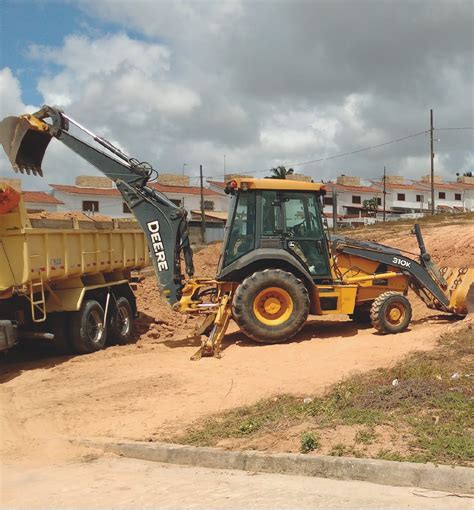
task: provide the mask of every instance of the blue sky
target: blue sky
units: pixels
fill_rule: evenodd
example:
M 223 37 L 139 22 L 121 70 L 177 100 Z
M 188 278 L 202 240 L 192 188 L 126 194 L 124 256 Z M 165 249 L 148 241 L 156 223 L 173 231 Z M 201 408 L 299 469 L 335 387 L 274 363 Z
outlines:
M 88 15 L 86 10 L 76 7 L 75 1 L 65 0 L 61 1 L 51 0 L 0 0 L 0 68 L 9 67 L 21 81 L 23 102 L 27 104 L 40 104 L 42 100 L 41 94 L 36 90 L 37 78 L 47 71 L 54 72 L 56 67 L 49 62 L 46 70 L 44 64 L 28 57 L 28 50 L 31 45 L 42 45 L 52 47 L 60 47 L 63 43 L 66 36 L 74 34 L 84 34 L 95 37 L 118 30 L 129 33 L 135 38 L 142 39 L 141 35 L 134 30 L 126 30 L 115 23 L 110 23 L 95 16 Z

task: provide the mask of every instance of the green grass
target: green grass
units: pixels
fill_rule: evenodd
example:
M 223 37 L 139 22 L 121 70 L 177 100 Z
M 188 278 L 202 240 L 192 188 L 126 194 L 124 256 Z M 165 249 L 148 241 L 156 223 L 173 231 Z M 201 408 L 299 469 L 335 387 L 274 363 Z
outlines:
M 216 415 L 195 423 L 180 436 L 165 439 L 180 443 L 212 447 L 223 440 L 234 440 L 238 448 L 239 441 L 252 439 L 252 443 L 258 449 L 259 438 L 278 436 L 279 431 L 284 433 L 294 426 L 303 426 L 308 431 L 296 438 L 297 447 L 302 453 L 325 448 L 323 436 L 337 434 L 337 426 L 355 427 L 354 441 L 340 441 L 332 437 L 334 446 L 327 445 L 326 451 L 332 455 L 364 456 L 368 446 L 373 449 L 371 455 L 390 460 L 429 461 L 472 465 L 474 461 L 474 376 L 470 376 L 474 362 L 474 334 L 471 328 L 441 337 L 437 348 L 429 352 L 412 354 L 391 368 L 376 370 L 350 378 L 333 386 L 325 396 L 315 396 L 311 402 L 305 404 L 302 397 L 293 395 L 281 395 Z M 389 445 L 383 443 L 376 430 L 377 426 L 386 426 L 393 429 L 396 441 Z M 396 444 L 404 444 L 403 452 L 397 451 Z M 461 378 L 451 379 L 454 372 L 461 374 Z M 399 385 L 392 385 L 393 379 L 398 379 Z M 357 446 L 364 446 L 361 452 Z
M 355 438 L 355 442 L 360 444 L 369 445 L 373 444 L 377 436 L 373 428 L 366 428 L 366 429 L 362 429 L 357 432 Z
M 320 447 L 320 442 L 318 436 L 310 432 L 306 432 L 301 436 L 300 443 L 300 453 L 308 453 L 317 449 Z

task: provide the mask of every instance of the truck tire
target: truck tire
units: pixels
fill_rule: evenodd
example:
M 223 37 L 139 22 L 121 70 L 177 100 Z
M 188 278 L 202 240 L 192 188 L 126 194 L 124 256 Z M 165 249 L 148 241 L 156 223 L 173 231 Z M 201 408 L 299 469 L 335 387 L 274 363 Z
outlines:
M 49 328 L 54 335 L 53 344 L 57 353 L 62 355 L 73 354 L 75 350 L 70 337 L 68 326 L 68 322 L 70 319 L 70 313 L 66 312 L 58 312 L 54 313 L 48 314 L 48 324 Z
M 78 353 L 83 354 L 91 353 L 100 350 L 105 346 L 106 338 L 106 333 L 104 325 L 104 311 L 100 303 L 94 300 L 84 300 L 79 311 L 71 313 L 70 330 L 73 345 Z
M 271 344 L 283 342 L 291 338 L 298 333 L 306 321 L 309 313 L 309 298 L 307 290 L 303 283 L 291 273 L 278 269 L 267 269 L 255 273 L 245 279 L 238 287 L 234 295 L 232 307 L 233 318 L 245 335 L 258 342 Z
M 376 298 L 372 305 L 370 314 L 373 327 L 382 334 L 390 334 L 399 333 L 407 329 L 412 317 L 412 308 L 408 299 L 402 294 L 398 292 L 390 291 L 382 294 Z
M 133 334 L 133 315 L 132 308 L 128 299 L 122 296 L 117 299 L 115 303 L 114 309 L 111 315 L 110 328 L 108 334 L 109 342 L 112 344 L 125 345 L 131 341 Z

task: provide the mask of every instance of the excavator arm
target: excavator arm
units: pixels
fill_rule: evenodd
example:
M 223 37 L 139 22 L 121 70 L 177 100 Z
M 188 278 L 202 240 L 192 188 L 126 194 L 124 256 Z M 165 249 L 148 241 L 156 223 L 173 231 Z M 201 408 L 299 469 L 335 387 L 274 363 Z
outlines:
M 0 140 L 15 172 L 42 175 L 42 160 L 49 143 L 54 137 L 98 169 L 113 181 L 145 233 L 160 290 L 171 305 L 177 303 L 181 298 L 184 285 L 184 276 L 181 269 L 181 255 L 183 255 L 187 275 L 191 278 L 194 273 L 194 269 L 185 210 L 171 202 L 165 195 L 147 184 L 156 171 L 148 164 L 130 157 L 121 150 L 105 139 L 96 135 L 58 109 L 46 106 L 32 115 L 24 115 L 20 117 L 7 117 L 0 124 Z M 68 132 L 71 123 L 91 138 L 105 150 L 102 150 Z

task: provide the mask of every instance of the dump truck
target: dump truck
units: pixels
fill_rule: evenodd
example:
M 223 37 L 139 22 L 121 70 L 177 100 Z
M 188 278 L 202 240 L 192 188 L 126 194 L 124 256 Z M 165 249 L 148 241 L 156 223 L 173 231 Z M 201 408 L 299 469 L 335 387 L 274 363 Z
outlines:
M 230 208 L 220 260 L 215 278 L 195 277 L 185 211 L 147 184 L 158 173 L 150 164 L 131 157 L 105 139 L 95 134 L 57 108 L 45 106 L 35 114 L 4 118 L 0 125 L 0 140 L 15 171 L 43 175 L 42 160 L 49 143 L 55 138 L 101 171 L 114 182 L 145 233 L 161 294 L 176 311 L 203 316 L 202 322 L 195 332 L 195 337 L 201 339 L 201 346 L 191 359 L 198 359 L 203 355 L 220 356 L 222 340 L 230 320 L 234 320 L 244 334 L 257 342 L 270 343 L 284 342 L 296 335 L 307 321 L 309 315 L 347 314 L 355 321 L 370 322 L 379 333 L 401 333 L 409 327 L 412 313 L 407 293 L 411 288 L 428 307 L 462 317 L 474 310 L 474 268 L 438 268 L 427 252 L 419 225 L 413 226 L 419 247 L 419 255 L 379 244 L 329 235 L 322 218 L 322 199 L 326 191 L 324 184 L 285 180 L 241 178 L 228 181 L 226 191 L 230 197 Z M 73 129 L 89 137 L 87 141 L 72 133 Z
M 149 262 L 147 245 L 142 231 L 134 222 L 82 220 L 76 216 L 57 218 L 29 217 L 19 191 L 5 183 L 0 183 L 0 351 L 8 349 L 23 339 L 44 339 L 52 341 L 61 353 L 90 353 L 103 348 L 107 342 L 121 344 L 130 342 L 133 329 L 133 321 L 137 314 L 136 300 L 131 285 L 131 273 L 146 266 Z

